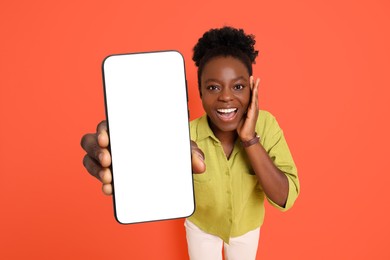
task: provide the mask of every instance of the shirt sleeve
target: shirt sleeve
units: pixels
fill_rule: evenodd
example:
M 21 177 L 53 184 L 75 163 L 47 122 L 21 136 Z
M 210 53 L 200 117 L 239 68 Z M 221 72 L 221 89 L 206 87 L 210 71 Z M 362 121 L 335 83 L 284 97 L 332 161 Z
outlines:
M 282 211 L 285 211 L 291 208 L 299 194 L 300 190 L 300 185 L 297 172 L 297 169 L 284 136 L 283 132 L 276 120 L 273 116 L 271 116 L 269 128 L 265 133 L 263 145 L 265 149 L 274 163 L 286 176 L 288 180 L 288 189 L 289 187 L 288 195 L 286 203 L 284 207 L 278 205 L 269 198 L 266 199 L 270 202 L 270 204 Z

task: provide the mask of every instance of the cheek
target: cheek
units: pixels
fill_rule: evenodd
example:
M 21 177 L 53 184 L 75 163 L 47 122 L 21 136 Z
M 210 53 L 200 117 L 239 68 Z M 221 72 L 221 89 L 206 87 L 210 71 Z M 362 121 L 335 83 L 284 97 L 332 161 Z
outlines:
M 237 96 L 237 99 L 241 101 L 240 102 L 244 108 L 247 108 L 249 106 L 251 97 L 251 93 L 249 92 L 244 92 L 246 93 L 242 93 L 242 95 Z
M 210 100 L 206 97 L 207 95 L 206 96 L 202 95 L 201 98 L 202 105 L 205 111 L 207 111 L 210 107 Z

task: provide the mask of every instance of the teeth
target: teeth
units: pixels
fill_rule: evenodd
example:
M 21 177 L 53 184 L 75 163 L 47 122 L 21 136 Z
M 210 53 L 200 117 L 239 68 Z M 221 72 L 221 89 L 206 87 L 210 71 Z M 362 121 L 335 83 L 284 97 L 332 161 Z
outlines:
M 230 108 L 226 109 L 218 109 L 216 110 L 220 113 L 231 113 L 236 111 L 238 109 L 236 108 Z

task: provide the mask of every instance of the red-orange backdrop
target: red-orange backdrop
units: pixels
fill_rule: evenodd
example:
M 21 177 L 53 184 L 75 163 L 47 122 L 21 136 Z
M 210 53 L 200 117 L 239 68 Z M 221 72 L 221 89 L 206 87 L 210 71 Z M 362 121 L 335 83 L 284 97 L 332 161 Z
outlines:
M 83 153 L 79 144 L 82 134 L 93 131 L 97 123 L 104 118 L 101 63 L 105 56 L 116 53 L 171 49 L 182 51 L 186 61 L 191 115 L 193 119 L 203 113 L 197 92 L 195 68 L 191 60 L 192 46 L 208 28 L 229 25 L 243 28 L 257 36 L 257 46 L 261 53 L 254 68 L 255 75 L 261 77 L 260 106 L 276 115 L 284 131 L 299 169 L 302 191 L 293 209 L 283 214 L 268 206 L 257 259 L 390 259 L 389 241 L 386 234 L 390 234 L 388 149 L 390 145 L 389 134 L 390 3 L 384 0 L 340 1 L 314 1 L 308 0 L 286 1 L 224 1 L 220 0 L 174 1 L 46 1 L 1 1 L 0 6 L 0 172 L 1 176 L 0 259 L 187 259 L 183 220 L 177 220 L 125 226 L 115 223 L 111 199 L 102 195 L 98 182 L 87 174 L 82 165 Z M 163 112 L 157 108 L 156 116 Z

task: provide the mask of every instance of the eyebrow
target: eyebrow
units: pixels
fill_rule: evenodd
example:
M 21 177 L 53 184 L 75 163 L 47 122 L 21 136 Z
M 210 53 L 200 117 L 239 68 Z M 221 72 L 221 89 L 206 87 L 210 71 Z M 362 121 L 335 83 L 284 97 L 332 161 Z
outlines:
M 232 81 L 245 80 L 243 81 L 247 82 L 246 78 L 244 76 L 240 76 L 238 77 L 233 79 Z M 205 82 L 205 83 L 214 82 L 219 82 L 219 80 L 212 78 L 211 79 L 207 79 Z

